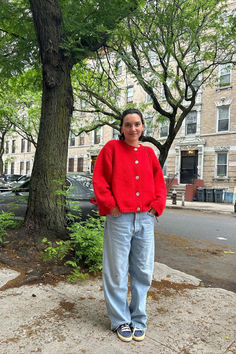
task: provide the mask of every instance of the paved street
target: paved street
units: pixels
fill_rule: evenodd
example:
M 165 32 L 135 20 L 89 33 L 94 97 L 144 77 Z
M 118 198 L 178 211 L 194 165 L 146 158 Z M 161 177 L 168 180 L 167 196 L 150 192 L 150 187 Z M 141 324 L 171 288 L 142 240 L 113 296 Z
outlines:
M 159 218 L 159 222 L 158 229 L 162 232 L 170 234 L 176 234 L 183 237 L 195 239 L 200 240 L 207 240 L 213 243 L 227 244 L 227 246 L 236 248 L 236 217 L 229 214 L 206 213 L 199 211 L 188 210 L 178 209 L 166 209 L 163 215 Z
M 156 225 L 156 260 L 176 269 L 180 270 L 201 278 L 206 286 L 221 287 L 232 291 L 236 291 L 236 228 L 236 218 L 234 214 L 228 213 L 221 214 L 217 213 L 208 213 L 197 210 L 179 209 L 169 209 L 167 208 Z

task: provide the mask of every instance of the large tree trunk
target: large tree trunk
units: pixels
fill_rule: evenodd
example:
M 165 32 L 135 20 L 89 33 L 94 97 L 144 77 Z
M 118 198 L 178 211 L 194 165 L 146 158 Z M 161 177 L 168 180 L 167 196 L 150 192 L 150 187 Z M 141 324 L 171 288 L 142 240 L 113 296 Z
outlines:
M 41 117 L 38 140 L 35 156 L 32 174 L 28 207 L 25 220 L 25 226 L 38 234 L 52 238 L 62 237 L 66 234 L 65 225 L 65 197 L 63 193 L 58 193 L 58 191 L 63 191 L 65 185 L 68 145 L 68 140 L 70 125 L 70 120 L 73 108 L 73 96 L 70 77 L 71 67 L 68 58 L 64 56 L 60 46 L 62 42 L 62 19 L 56 0 L 30 0 L 33 17 L 39 44 L 42 63 L 43 79 L 43 88 Z

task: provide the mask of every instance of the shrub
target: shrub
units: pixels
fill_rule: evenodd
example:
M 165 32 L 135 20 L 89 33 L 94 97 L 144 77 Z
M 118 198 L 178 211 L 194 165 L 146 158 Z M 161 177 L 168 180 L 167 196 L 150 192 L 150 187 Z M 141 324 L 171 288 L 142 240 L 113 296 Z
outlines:
M 6 243 L 6 240 L 5 242 L 3 241 L 3 237 L 7 235 L 6 229 L 13 229 L 17 227 L 18 227 L 19 224 L 20 223 L 15 220 L 15 216 L 14 213 L 10 212 L 1 212 L 0 215 L 0 243 L 4 243 L 2 242 Z
M 70 239 L 65 241 L 61 240 L 55 243 L 54 245 L 45 238 L 42 242 L 47 243 L 48 247 L 43 251 L 42 258 L 45 261 L 52 261 L 57 263 L 63 261 L 65 265 L 70 265 L 73 269 L 72 273 L 69 275 L 68 280 L 72 282 L 76 281 L 78 279 L 86 279 L 89 273 L 96 273 L 102 270 L 103 237 L 103 232 L 105 219 L 103 216 L 101 219 L 95 211 L 95 216 L 91 216 L 85 221 L 73 223 L 68 229 L 70 233 Z M 87 270 L 87 272 L 81 272 L 81 266 Z
M 76 223 L 72 224 L 69 228 L 71 240 L 71 243 L 75 252 L 75 261 L 78 263 L 83 263 L 89 271 L 95 273 L 100 270 L 102 270 L 102 263 L 103 241 L 104 218 L 97 218 L 90 216 L 86 222 Z

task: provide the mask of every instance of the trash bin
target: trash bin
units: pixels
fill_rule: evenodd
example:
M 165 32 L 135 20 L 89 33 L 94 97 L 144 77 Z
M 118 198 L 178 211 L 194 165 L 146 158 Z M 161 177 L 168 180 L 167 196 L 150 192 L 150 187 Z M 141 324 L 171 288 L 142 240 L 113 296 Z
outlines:
M 206 196 L 205 197 L 205 201 L 208 202 L 214 202 L 214 190 L 212 189 L 206 189 L 205 192 Z
M 233 192 L 225 192 L 224 195 L 224 203 L 231 203 L 232 205 L 233 201 Z
M 206 201 L 206 197 L 205 188 L 199 188 L 201 187 L 197 188 L 197 200 L 201 202 L 205 202 Z
M 223 195 L 224 189 L 223 189 L 217 188 L 219 189 L 214 189 L 215 202 L 218 203 L 223 203 Z

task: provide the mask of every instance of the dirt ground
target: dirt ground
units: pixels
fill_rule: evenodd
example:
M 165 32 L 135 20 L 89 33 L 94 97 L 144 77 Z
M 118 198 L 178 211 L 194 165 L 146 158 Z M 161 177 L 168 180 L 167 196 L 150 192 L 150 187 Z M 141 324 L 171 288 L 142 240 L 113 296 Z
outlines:
M 25 353 L 31 352 L 54 353 L 108 353 L 159 353 L 163 354 L 182 353 L 200 353 L 231 354 L 235 353 L 235 318 L 232 310 L 235 306 L 235 294 L 221 289 L 210 289 L 203 286 L 197 286 L 187 283 L 183 284 L 173 283 L 167 280 L 154 281 L 148 294 L 147 309 L 149 316 L 149 327 L 146 340 L 142 343 L 132 342 L 128 347 L 126 343 L 120 342 L 110 330 L 104 302 L 102 284 L 100 276 L 78 284 L 71 284 L 59 280 L 64 280 L 69 269 L 61 265 L 57 266 L 44 263 L 40 258 L 40 249 L 34 243 L 30 236 L 26 238 L 21 229 L 9 232 L 8 238 L 9 242 L 0 248 L 0 267 L 4 268 L 8 267 L 19 272 L 18 276 L 1 287 L 0 292 L 2 310 L 1 343 L 1 353 Z M 223 252 L 215 247 L 200 243 L 196 244 L 174 236 L 169 237 L 158 234 L 157 239 L 158 251 L 157 256 L 163 264 L 172 263 L 174 269 L 186 268 L 186 273 L 201 273 L 202 265 L 212 264 L 213 268 L 223 260 L 226 255 L 234 256 Z M 199 270 L 196 266 L 204 260 Z M 12 310 L 9 317 L 9 306 Z
M 207 241 L 190 240 L 176 235 L 168 235 L 156 232 L 156 257 L 155 261 L 166 264 L 168 266 L 199 278 L 203 281 L 203 285 L 207 287 L 217 287 L 236 292 L 236 281 L 235 277 L 236 271 L 236 250 L 234 254 L 228 249 L 227 245 L 214 244 Z M 0 246 L 0 266 L 7 266 L 21 273 L 17 278 L 4 285 L 4 289 L 12 287 L 41 282 L 42 283 L 56 283 L 61 280 L 64 280 L 71 270 L 63 265 L 56 265 L 43 262 L 40 256 L 42 248 L 35 244 L 34 240 L 31 236 L 26 237 L 23 229 L 9 230 L 6 240 L 9 242 Z M 157 285 L 161 289 L 167 289 L 174 285 L 163 282 Z
M 40 247 L 35 242 L 33 238 L 29 236 L 26 237 L 24 229 L 17 229 L 15 230 L 9 230 L 8 235 L 3 239 L 8 242 L 0 245 L 0 268 L 2 267 L 6 268 L 6 266 L 20 273 L 18 277 L 4 285 L 0 290 L 4 290 L 8 288 L 22 286 L 20 285 L 39 283 L 37 282 L 48 284 L 55 284 L 62 280 L 64 280 L 71 270 L 62 264 L 58 265 L 46 263 L 41 259 L 41 255 L 43 247 L 43 243 Z

